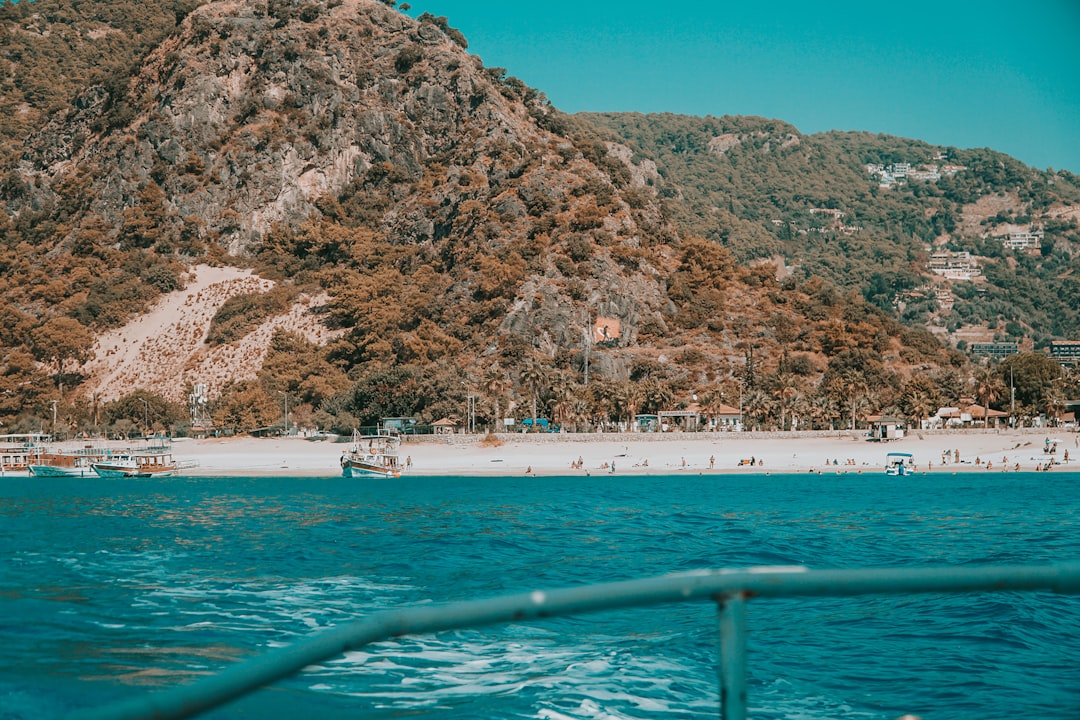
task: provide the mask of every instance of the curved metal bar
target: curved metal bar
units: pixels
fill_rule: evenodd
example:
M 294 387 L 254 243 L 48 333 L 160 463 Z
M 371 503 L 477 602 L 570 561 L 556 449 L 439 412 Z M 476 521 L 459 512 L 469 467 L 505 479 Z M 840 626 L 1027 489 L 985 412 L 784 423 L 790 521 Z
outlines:
M 69 716 L 73 720 L 160 720 L 185 718 L 221 705 L 315 664 L 370 643 L 395 637 L 631 607 L 701 600 L 719 601 L 738 593 L 742 598 L 796 596 L 846 596 L 868 594 L 942 593 L 1011 590 L 1046 590 L 1080 595 L 1080 562 L 1041 566 L 1010 566 L 810 570 L 804 567 L 758 568 L 735 570 L 711 570 L 521 594 L 489 599 L 387 611 L 316 634 L 294 644 L 233 665 L 218 674 L 184 685 L 94 709 L 81 710 Z

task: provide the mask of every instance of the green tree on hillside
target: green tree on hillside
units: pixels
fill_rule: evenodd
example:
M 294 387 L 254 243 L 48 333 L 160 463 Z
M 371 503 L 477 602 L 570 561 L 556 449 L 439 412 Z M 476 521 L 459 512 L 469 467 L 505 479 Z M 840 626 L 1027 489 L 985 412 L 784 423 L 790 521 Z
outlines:
M 81 363 L 90 359 L 94 338 L 90 331 L 75 319 L 67 317 L 58 317 L 49 320 L 34 330 L 31 335 L 32 351 L 39 361 L 55 365 L 57 371 L 56 378 L 58 391 L 63 395 L 63 381 L 65 373 L 65 365 L 70 361 Z

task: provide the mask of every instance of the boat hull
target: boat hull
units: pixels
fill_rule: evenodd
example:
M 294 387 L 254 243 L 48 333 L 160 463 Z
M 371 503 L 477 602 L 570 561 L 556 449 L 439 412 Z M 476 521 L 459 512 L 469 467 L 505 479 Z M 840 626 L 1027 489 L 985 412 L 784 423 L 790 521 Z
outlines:
M 176 467 L 160 467 L 152 468 L 111 463 L 96 463 L 91 466 L 95 473 L 102 478 L 147 478 L 170 477 L 176 473 Z
M 88 466 L 78 466 L 74 467 L 64 466 L 40 465 L 32 465 L 28 468 L 29 474 L 35 477 L 56 478 L 79 477 L 94 477 L 95 473 L 92 467 Z
M 343 476 L 347 478 L 377 477 L 396 478 L 400 477 L 400 471 L 396 469 L 381 467 L 360 462 L 347 460 L 343 463 L 342 472 Z

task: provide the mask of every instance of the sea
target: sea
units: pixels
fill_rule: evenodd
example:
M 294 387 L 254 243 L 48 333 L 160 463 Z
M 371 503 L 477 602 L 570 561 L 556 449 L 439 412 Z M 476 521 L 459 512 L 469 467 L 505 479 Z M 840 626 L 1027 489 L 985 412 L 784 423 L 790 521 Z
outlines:
M 0 478 L 0 719 L 53 718 L 196 680 L 242 660 L 378 611 L 713 568 L 804 565 L 810 568 L 891 568 L 1049 563 L 1080 560 L 1080 473 L 968 472 L 889 477 L 881 473 L 597 475 L 565 477 L 406 477 L 394 481 L 299 477 L 212 477 L 127 480 Z M 892 720 L 909 713 L 928 720 L 1080 719 L 1080 597 L 1039 591 L 749 600 L 748 605 L 748 705 L 751 718 Z M 515 718 L 603 720 L 719 717 L 717 608 L 704 601 L 484 627 L 372 643 L 203 715 L 208 718 Z

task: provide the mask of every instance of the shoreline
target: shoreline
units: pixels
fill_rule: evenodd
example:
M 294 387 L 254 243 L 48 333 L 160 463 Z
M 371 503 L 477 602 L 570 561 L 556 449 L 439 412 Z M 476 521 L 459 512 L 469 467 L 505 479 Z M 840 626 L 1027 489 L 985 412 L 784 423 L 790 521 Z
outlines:
M 470 476 L 637 474 L 670 475 L 691 472 L 697 474 L 766 473 L 884 473 L 886 452 L 911 452 L 917 472 L 971 472 L 1035 470 L 1053 457 L 1055 471 L 1069 471 L 1074 464 L 1080 472 L 1080 434 L 1037 429 L 922 431 L 892 442 L 868 441 L 860 431 L 748 433 L 520 434 L 481 435 L 405 436 L 399 450 L 403 467 L 411 458 L 411 467 L 401 475 Z M 260 438 L 244 437 L 175 440 L 172 447 L 175 460 L 198 463 L 185 476 L 340 476 L 339 457 L 352 443 L 294 437 Z M 1058 441 L 1056 454 L 1043 453 L 1046 438 Z

